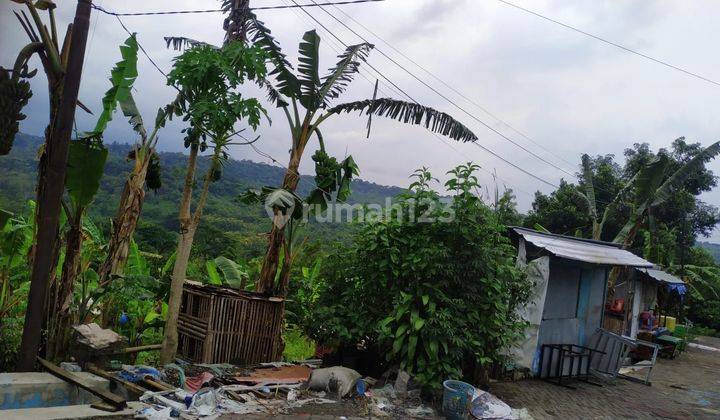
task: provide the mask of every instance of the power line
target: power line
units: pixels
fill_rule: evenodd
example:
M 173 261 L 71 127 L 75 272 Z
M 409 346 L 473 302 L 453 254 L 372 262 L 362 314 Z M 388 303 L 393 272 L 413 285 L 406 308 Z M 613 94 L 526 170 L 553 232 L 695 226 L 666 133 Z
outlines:
M 380 72 L 373 66 L 369 62 L 365 61 L 367 65 L 378 73 L 383 78 L 387 81 L 405 96 L 413 102 L 417 104 L 419 103 L 416 100 L 401 88 L 394 83 L 381 72 Z M 344 46 L 347 48 L 349 46 L 344 41 L 337 36 L 331 31 L 321 22 L 306 10 L 303 8 L 300 9 L 306 14 L 314 21 L 324 29 Z M 299 4 L 294 0 L 290 0 L 296 5 Z
M 375 49 L 382 55 L 419 82 L 439 96 L 451 104 L 456 108 L 470 117 L 497 135 L 539 160 L 552 167 L 575 178 L 575 174 L 572 173 L 544 158 L 515 141 L 465 109 L 430 85 L 416 75 L 383 51 L 376 47 Z M 319 8 L 365 42 L 370 42 L 351 28 L 341 20 L 321 6 Z M 316 4 L 314 0 L 310 0 Z M 304 12 L 310 14 L 304 10 Z
M 472 143 L 482 149 L 511 166 L 519 170 L 529 176 L 555 188 L 558 188 L 558 186 L 533 174 L 526 170 L 502 157 L 486 147 L 480 145 L 476 142 Z M 167 73 L 162 70 L 151 56 L 147 52 L 143 46 L 138 41 L 138 46 L 141 51 L 155 68 L 167 79 Z M 302 8 L 300 9 L 307 14 L 327 32 L 340 42 L 343 46 L 347 47 L 347 44 L 338 37 L 324 25 Z M 390 80 L 374 67 L 367 63 L 369 67 L 373 69 L 376 73 L 384 78 L 393 86 L 414 102 L 416 102 L 412 97 Z M 275 163 L 278 163 L 278 160 L 266 153 L 260 150 L 255 146 L 251 144 L 251 147 L 256 153 L 269 159 Z M 114 15 L 124 30 L 131 36 L 132 33 L 124 24 L 118 15 Z M 290 0 L 296 4 L 295 0 Z
M 480 145 L 476 142 L 473 142 L 473 144 L 502 161 L 527 175 L 545 184 L 546 184 L 558 189 L 558 186 L 551 182 L 537 176 L 504 158 L 486 147 Z M 343 45 L 348 46 L 326 26 L 321 23 L 313 16 L 306 11 L 304 12 L 314 21 L 318 24 L 329 34 Z M 442 138 L 432 131 L 427 130 L 443 143 L 467 160 L 471 161 L 474 159 L 470 159 L 464 154 L 448 143 Z M 365 76 L 362 71 L 362 67 L 359 67 L 359 74 L 369 82 L 371 86 L 373 85 L 372 81 Z M 387 79 L 382 73 L 367 63 L 378 75 L 386 79 Z M 533 195 L 519 188 L 515 188 L 520 191 Z M 497 178 L 508 184 L 510 183 L 499 177 Z M 480 168 L 484 171 L 491 174 L 491 173 L 483 168 Z M 393 82 L 389 81 L 393 86 L 397 86 Z M 338 54 L 341 53 L 333 47 Z M 298 12 L 296 15 L 300 16 Z M 385 85 L 383 81 L 380 82 Z M 379 89 L 383 92 L 382 88 Z
M 567 164 L 571 167 L 575 167 L 575 163 L 570 162 L 562 157 L 556 154 L 551 150 L 543 146 L 543 145 L 502 119 L 480 104 L 467 96 L 421 65 L 376 33 L 344 11 L 340 8 L 333 6 L 339 12 L 363 29 L 381 41 L 398 54 L 416 66 L 424 72 L 467 101 L 495 120 L 508 128 L 554 157 Z
M 222 13 L 227 11 L 221 9 L 186 10 L 166 11 L 142 12 L 130 12 L 124 13 L 108 11 L 100 6 L 92 4 L 92 7 L 97 10 L 108 15 L 119 16 L 145 16 L 166 15 L 189 14 Z M 320 4 L 307 4 L 263 6 L 254 7 L 249 10 L 269 10 L 310 7 L 327 6 L 331 5 L 337 7 L 337 5 L 346 5 L 373 2 L 380 2 L 386 0 L 348 0 L 344 1 L 328 2 Z
M 163 75 L 166 80 L 168 79 L 167 73 L 162 70 L 157 64 L 150 56 L 140 42 L 136 38 L 137 45 L 141 51 L 155 68 Z M 114 15 L 122 27 L 131 37 L 135 34 L 129 30 L 124 24 L 118 15 Z M 181 90 L 174 85 L 172 85 L 177 91 L 182 93 Z
M 674 70 L 681 72 L 714 85 L 720 86 L 720 82 L 718 82 L 667 62 L 653 57 L 638 51 L 585 31 L 578 28 L 546 16 L 534 11 L 515 4 L 505 0 L 496 0 L 508 6 L 512 7 L 566 28 L 622 50 L 641 57 Z
M 404 67 L 380 50 L 376 47 L 375 49 L 399 67 L 422 83 L 424 85 L 459 109 L 478 121 L 492 131 L 539 159 L 553 167 L 573 177 L 577 178 L 577 176 L 540 157 L 508 138 L 503 134 L 488 125 L 462 108 L 430 86 Z M 492 150 L 485 146 L 481 145 L 477 142 L 472 143 L 481 149 L 527 175 L 541 182 L 557 189 L 559 185 L 542 178 L 511 162 Z M 364 41 L 369 41 L 350 28 L 343 22 L 331 14 L 329 15 L 350 31 Z M 321 26 L 344 45 L 347 45 L 308 12 L 303 10 L 307 14 L 317 23 Z M 389 81 L 386 76 L 368 63 L 367 63 L 373 70 L 384 78 Z M 599 203 L 608 204 L 599 200 L 595 200 Z M 608 192 L 604 189 L 596 188 L 598 190 Z M 319 8 L 329 14 L 323 7 Z

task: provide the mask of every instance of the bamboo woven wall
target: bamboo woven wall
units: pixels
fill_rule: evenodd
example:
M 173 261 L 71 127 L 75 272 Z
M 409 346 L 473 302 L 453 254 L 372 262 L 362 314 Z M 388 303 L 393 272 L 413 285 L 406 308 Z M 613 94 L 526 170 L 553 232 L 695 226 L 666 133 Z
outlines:
M 282 322 L 283 300 L 279 298 L 269 297 L 247 292 L 186 281 L 184 288 L 178 324 L 179 340 L 178 353 L 186 358 L 198 363 L 230 363 L 244 365 L 279 360 L 279 341 Z

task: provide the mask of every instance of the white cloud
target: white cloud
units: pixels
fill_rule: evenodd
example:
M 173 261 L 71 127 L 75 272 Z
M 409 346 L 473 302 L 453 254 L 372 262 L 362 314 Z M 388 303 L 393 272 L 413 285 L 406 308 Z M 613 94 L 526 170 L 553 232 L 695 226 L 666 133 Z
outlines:
M 581 153 L 622 155 L 623 149 L 638 141 L 647 141 L 655 148 L 666 146 L 679 135 L 707 144 L 718 139 L 720 120 L 716 117 L 720 88 L 651 62 L 492 0 L 390 0 L 342 7 L 345 11 L 453 86 L 569 162 L 577 162 Z M 529 8 L 720 81 L 720 59 L 711 49 L 720 33 L 714 18 L 720 14 L 720 3 L 710 0 L 692 2 L 652 1 L 515 1 Z M 365 179 L 384 184 L 406 185 L 408 175 L 419 166 L 429 166 L 438 176 L 457 164 L 472 158 L 488 170 L 495 170 L 516 189 L 522 209 L 528 209 L 535 189 L 551 189 L 469 145 L 453 144 L 458 153 L 422 129 L 374 118 L 371 140 L 365 140 L 365 118 L 346 114 L 326 123 L 323 133 L 331 151 L 339 155 L 353 153 Z M 217 14 L 122 18 L 162 69 L 169 70 L 175 52 L 166 50 L 163 35 L 182 35 L 215 43 L 223 42 L 222 17 Z M 564 174 L 542 163 L 504 141 L 414 80 L 375 51 L 369 62 L 419 101 L 450 113 L 477 132 L 481 142 L 532 173 L 557 183 Z M 98 109 L 110 69 L 118 56 L 117 46 L 127 37 L 115 18 L 94 11 L 80 97 L 91 108 Z M 262 11 L 258 14 L 274 32 L 293 61 L 303 32 L 316 26 L 301 11 Z M 142 111 L 151 119 L 157 108 L 173 98 L 174 92 L 143 56 L 135 92 Z M 7 1 L 0 4 L 0 63 L 8 67 L 25 38 L 11 11 L 20 7 Z M 474 114 L 548 160 L 561 161 L 501 125 L 398 56 L 404 65 Z M 122 2 L 100 2 L 106 8 L 121 11 L 137 11 L 218 8 L 219 1 L 144 2 L 133 0 Z M 262 127 L 260 148 L 286 163 L 289 136 L 281 113 L 272 110 L 273 127 Z M 47 121 L 46 81 L 40 74 L 33 80 L 34 95 L 22 130 L 40 135 Z M 175 122 L 161 132 L 162 148 L 182 151 L 181 125 Z M 359 40 L 318 9 L 307 9 L 348 44 Z M 110 125 L 108 140 L 129 141 L 134 135 L 120 115 Z M 345 97 L 348 101 L 372 96 L 372 83 L 359 76 Z M 334 63 L 336 53 L 330 45 L 337 42 L 317 28 L 323 39 L 321 60 L 325 69 Z M 72 17 L 74 4 L 62 2 L 57 12 L 62 30 Z M 264 160 L 248 148 L 233 150 L 234 157 Z M 92 125 L 93 117 L 78 113 L 78 125 L 82 130 Z M 714 191 L 704 196 L 709 203 L 720 204 L 720 193 Z M 396 55 L 379 40 L 368 38 L 388 54 Z M 307 158 L 302 169 L 309 174 L 312 162 Z M 719 172 L 720 163 L 714 162 L 709 165 Z

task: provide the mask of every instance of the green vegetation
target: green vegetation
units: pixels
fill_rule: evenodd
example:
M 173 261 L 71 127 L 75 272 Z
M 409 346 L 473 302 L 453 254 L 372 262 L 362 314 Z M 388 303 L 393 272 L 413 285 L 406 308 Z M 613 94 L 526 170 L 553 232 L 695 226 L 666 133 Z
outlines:
M 549 195 L 537 193 L 531 210 L 523 223 L 529 227 L 542 226 L 551 232 L 616 242 L 684 279 L 690 286 L 689 298 L 679 310 L 681 315 L 694 322 L 715 328 L 720 327 L 720 267 L 710 254 L 697 242 L 698 238 L 709 235 L 720 220 L 719 208 L 699 200 L 699 195 L 717 186 L 717 177 L 704 165 L 718 153 L 719 144 L 715 143 L 705 149 L 698 143 L 689 143 L 683 138 L 677 138 L 668 149 L 662 149 L 653 154 L 647 143 L 635 144 L 625 151 L 625 163 L 621 167 L 611 155 L 583 158 L 580 181 L 577 185 L 565 182 L 561 183 L 560 188 Z
M 699 325 L 694 333 L 720 331 L 720 266 L 696 239 L 709 234 L 720 221 L 720 211 L 697 197 L 717 186 L 717 178 L 705 165 L 720 152 L 720 141 L 705 148 L 681 138 L 655 154 L 646 143 L 627 148 L 622 166 L 612 155 L 581 158 L 578 184 L 564 182 L 549 196 L 538 192 L 527 217 L 518 213 L 512 191 L 496 192 L 491 204 L 483 202 L 473 162 L 449 170 L 450 180 L 441 187 L 425 167 L 416 171 L 407 190 L 358 181 L 359 169 L 351 155 L 341 160 L 327 154 L 320 124 L 343 113 L 356 112 L 418 125 L 461 142 L 479 140 L 468 128 L 445 113 L 414 103 L 384 97 L 337 104 L 374 46 L 366 43 L 348 46 L 324 77 L 320 77 L 320 39 L 315 30 L 306 31 L 299 45 L 299 64 L 295 70 L 266 26 L 250 10 L 234 10 L 227 19 L 228 37 L 222 48 L 184 38 L 167 38 L 168 46 L 186 49 L 175 58 L 167 83 L 179 92 L 175 100 L 159 109 L 149 135 L 133 97 L 139 45 L 132 34 L 121 47 L 94 129 L 71 140 L 65 160 L 64 138 L 54 137 L 69 47 L 58 42 L 52 2 L 24 2 L 31 17 L 17 15 L 32 43 L 20 49 L 13 71 L 0 68 L 0 308 L 0 371 L 16 365 L 30 370 L 38 346 L 50 360 L 67 360 L 71 324 L 97 322 L 127 336 L 131 345 L 163 342 L 162 354 L 140 354 L 139 361 L 163 364 L 174 359 L 177 344 L 176 327 L 185 278 L 285 298 L 284 359 L 293 360 L 311 358 L 317 349 L 352 349 L 384 356 L 384 362 L 408 371 L 425 390 L 436 392 L 447 377 L 484 383 L 490 368 L 506 362 L 506 351 L 526 328 L 515 309 L 527 303 L 531 286 L 514 261 L 515 251 L 506 235 L 507 226 L 520 224 L 558 233 L 615 242 L 687 280 L 690 291 L 678 312 Z M 282 108 L 288 124 L 289 161 L 287 169 L 229 158 L 230 147 L 262 140 L 261 132 L 245 138 L 245 126 L 257 131 L 267 105 Z M 17 133 L 24 106 L 32 94 L 25 80 L 37 74 L 27 64 L 38 53 L 49 83 L 50 117 L 44 139 Z M 311 215 L 324 216 L 339 202 L 385 205 L 388 197 L 395 197 L 389 212 L 366 209 L 366 218 L 349 224 L 308 222 L 301 217 L 305 205 L 313 205 Z M 187 153 L 158 153 L 158 131 L 173 117 L 183 117 Z M 138 137 L 131 146 L 108 142 L 103 133 L 119 107 Z M 317 139 L 314 176 L 300 176 L 299 167 L 312 139 Z M 268 90 L 268 104 L 240 93 L 251 83 Z M 608 297 L 622 273 L 613 269 Z M 44 23 L 37 10 L 47 10 L 50 26 Z M 222 8 L 231 10 L 237 2 L 226 0 Z M 443 186 L 449 196 L 438 195 Z
M 309 204 L 319 205 L 323 212 L 331 201 L 344 202 L 349 197 L 351 178 L 359 174 L 359 170 L 351 156 L 340 162 L 326 153 L 324 140 L 320 130 L 321 123 L 337 115 L 356 111 L 389 118 L 408 124 L 422 125 L 429 130 L 463 142 L 478 140 L 477 136 L 465 126 L 448 115 L 417 103 L 388 98 L 376 98 L 344 103 L 336 103 L 359 72 L 360 65 L 365 61 L 373 46 L 367 43 L 347 46 L 346 50 L 338 56 L 338 61 L 321 79 L 319 58 L 320 38 L 315 30 L 306 31 L 299 45 L 299 64 L 296 73 L 267 27 L 249 9 L 233 11 L 228 19 L 238 19 L 233 24 L 243 27 L 248 38 L 268 56 L 273 80 L 264 80 L 270 101 L 283 110 L 290 130 L 290 160 L 280 188 L 266 187 L 262 194 L 256 194 L 256 200 L 266 203 L 269 196 L 274 215 L 265 256 L 256 287 L 259 292 L 283 296 L 287 295 L 295 254 L 292 249 L 295 227 L 302 212 L 294 211 L 302 199 L 297 195 L 299 167 L 305 150 L 313 136 L 317 137 L 319 149 L 312 157 L 316 164 L 316 187 L 306 200 Z M 223 6 L 227 11 L 232 7 L 228 1 Z M 289 215 L 289 220 L 278 223 Z
M 267 230 L 268 217 L 264 210 L 255 205 L 246 205 L 237 198 L 242 191 L 281 182 L 285 170 L 279 167 L 251 161 L 230 159 L 223 165 L 223 178 L 211 184 L 203 221 L 198 230 L 193 247 L 189 277 L 198 278 L 205 273 L 205 261 L 223 256 L 238 262 L 252 260 L 263 255 L 265 240 L 259 234 Z M 168 258 L 173 252 L 177 243 L 177 204 L 180 200 L 183 182 L 183 173 L 188 156 L 180 153 L 159 152 L 162 187 L 147 193 L 136 233 L 134 237 L 141 250 Z M 7 175 L 0 178 L 0 208 L 23 215 L 26 201 L 34 199 L 34 172 L 37 164 L 36 152 L 43 139 L 21 133 L 17 135 L 13 152 L 0 160 L 0 172 Z M 110 232 L 110 220 L 115 216 L 125 180 L 134 163 L 128 156 L 132 150 L 132 145 L 108 143 L 109 152 L 99 190 L 88 214 L 107 238 Z M 351 183 L 352 195 L 348 198 L 349 203 L 384 205 L 386 197 L 393 197 L 402 192 L 403 188 L 383 186 L 355 178 Z M 312 236 L 323 249 L 330 249 L 334 240 L 345 242 L 353 227 L 343 223 L 322 224 L 311 222 L 303 228 L 300 236 Z M 312 176 L 302 175 L 298 190 L 303 195 L 309 195 L 315 184 Z M 207 158 L 202 156 L 198 159 L 199 171 L 207 170 L 209 164 Z
M 409 371 L 425 388 L 438 390 L 442 380 L 489 368 L 492 363 L 503 360 L 502 352 L 524 328 L 524 322 L 515 314 L 515 308 L 527 301 L 530 287 L 522 272 L 515 268 L 514 249 L 504 234 L 505 226 L 499 222 L 498 215 L 477 196 L 476 165 L 467 164 L 450 171 L 452 178 L 445 185 L 453 193 L 447 209 L 433 188 L 431 174 L 424 169 L 416 171 L 408 192 L 401 195 L 396 215 L 381 216 L 380 220 L 362 225 L 352 244 L 330 255 L 323 265 L 320 284 L 317 291 L 301 288 L 304 294 L 298 297 L 309 310 L 303 322 L 308 334 L 319 342 L 363 346 L 387 355 L 387 361 Z
M 287 328 L 283 335 L 285 346 L 282 356 L 285 361 L 297 361 L 310 359 L 315 355 L 316 346 L 314 342 L 306 337 L 298 328 Z

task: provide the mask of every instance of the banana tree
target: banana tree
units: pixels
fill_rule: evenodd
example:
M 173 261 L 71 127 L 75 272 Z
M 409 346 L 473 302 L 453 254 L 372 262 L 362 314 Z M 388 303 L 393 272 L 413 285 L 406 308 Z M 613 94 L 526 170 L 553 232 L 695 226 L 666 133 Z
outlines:
M 129 122 L 139 137 L 128 157 L 133 161 L 133 166 L 125 182 L 116 215 L 113 221 L 111 237 L 108 244 L 106 257 L 98 272 L 101 284 L 111 281 L 112 277 L 122 275 L 128 256 L 130 244 L 144 203 L 146 182 L 149 189 L 160 189 L 160 163 L 156 150 L 159 130 L 175 115 L 180 115 L 183 104 L 182 98 L 178 97 L 173 102 L 158 110 L 152 132 L 148 134 L 131 92 L 132 82 L 128 77 L 137 76 L 136 64 L 137 58 L 137 44 L 134 34 L 126 42 L 126 46 L 122 50 L 125 63 L 118 63 L 118 67 L 114 69 L 111 78 L 117 91 L 117 100 L 124 115 L 129 118 Z M 124 77 L 118 77 L 121 73 L 125 73 Z
M 30 249 L 32 241 L 33 222 L 22 217 L 0 209 L 0 319 L 4 318 L 23 299 L 23 295 L 14 295 L 14 291 L 21 282 L 28 277 L 26 257 Z
M 703 150 L 670 174 L 671 160 L 666 154 L 660 153 L 655 159 L 648 163 L 639 170 L 628 184 L 618 195 L 625 195 L 625 191 L 632 191 L 633 197 L 632 210 L 628 220 L 616 236 L 613 241 L 626 249 L 631 247 L 635 241 L 636 236 L 643 224 L 647 221 L 650 228 L 651 241 L 654 240 L 656 224 L 653 215 L 653 210 L 667 201 L 685 182 L 691 175 L 720 153 L 720 142 L 715 142 Z M 614 288 L 621 273 L 621 269 L 614 267 L 609 274 L 607 300 L 611 303 L 614 293 Z
M 67 172 L 65 182 L 70 198 L 70 203 L 63 201 L 63 207 L 67 216 L 68 228 L 65 237 L 65 250 L 61 278 L 52 288 L 50 313 L 49 356 L 62 355 L 67 346 L 67 331 L 72 321 L 71 306 L 75 282 L 81 273 L 81 252 L 83 240 L 83 218 L 87 208 L 91 204 L 99 186 L 108 152 L 102 142 L 103 134 L 119 102 L 125 114 L 131 114 L 133 109 L 137 112 L 130 91 L 137 76 L 137 56 L 138 46 L 134 35 L 128 38 L 120 48 L 122 57 L 112 70 L 110 80 L 112 84 L 103 97 L 103 109 L 92 131 L 83 133 L 82 138 L 70 142 Z M 145 132 L 140 124 L 137 130 Z
M 322 123 L 339 114 L 347 112 L 356 112 L 387 117 L 406 123 L 422 125 L 433 131 L 463 142 L 478 140 L 476 135 L 449 115 L 419 104 L 388 98 L 370 99 L 346 103 L 335 103 L 358 72 L 360 64 L 365 61 L 373 45 L 365 43 L 350 46 L 338 57 L 338 61 L 322 79 L 319 73 L 320 38 L 314 29 L 306 32 L 299 45 L 299 64 L 296 72 L 267 27 L 248 9 L 233 9 L 234 2 L 229 0 L 224 3 L 225 10 L 232 11 L 230 22 L 226 21 L 226 27 L 244 28 L 248 41 L 261 48 L 268 56 L 272 65 L 271 75 L 273 80 L 266 80 L 270 100 L 282 109 L 289 125 L 291 141 L 289 163 L 280 188 L 294 194 L 299 180 L 299 167 L 305 150 L 312 137 L 316 136 L 320 144 L 320 152 L 326 154 L 319 127 Z M 292 258 L 283 258 L 282 276 L 278 276 L 281 249 L 285 246 L 285 223 L 273 223 L 268 238 L 268 244 L 256 290 L 268 294 L 276 294 L 286 290 L 292 262 Z M 285 209 L 280 206 L 273 206 L 273 221 L 286 218 Z M 344 194 L 349 194 L 349 184 L 337 178 L 334 182 Z M 316 193 L 311 196 L 311 201 L 323 203 L 328 198 L 327 194 Z M 349 172 L 358 172 L 356 167 Z M 285 256 L 290 255 L 286 249 Z M 322 159 L 327 157 L 317 155 Z
M 244 98 L 236 89 L 246 81 L 261 80 L 266 77 L 265 54 L 260 48 L 247 46 L 241 42 L 231 42 L 219 48 L 203 43 L 195 43 L 181 55 L 175 58 L 173 68 L 168 77 L 168 83 L 180 89 L 185 117 L 190 126 L 186 130 L 186 147 L 190 148 L 179 214 L 180 229 L 172 276 L 161 358 L 161 362 L 168 363 L 174 359 L 177 348 L 177 324 L 183 287 L 193 241 L 207 200 L 210 184 L 221 176 L 223 163 L 228 157 L 227 150 L 231 145 L 249 143 L 235 141 L 235 135 L 242 131 L 236 131 L 234 127 L 238 121 L 246 120 L 248 125 L 256 130 L 265 111 L 256 98 Z M 193 187 L 199 153 L 210 149 L 209 166 L 204 175 L 201 189 L 195 208 L 191 213 Z
M 208 280 L 210 284 L 219 285 L 225 285 L 242 290 L 244 290 L 249 276 L 246 269 L 238 263 L 223 256 L 221 256 L 211 260 L 206 261 L 206 270 L 208 274 Z
M 609 218 L 627 196 L 635 182 L 635 178 L 627 182 L 606 206 L 601 217 L 599 214 L 596 196 L 594 175 L 589 155 L 583 154 L 581 160 L 584 182 L 585 180 L 584 191 L 574 188 L 574 192 L 584 200 L 586 204 L 588 215 L 592 223 L 592 239 L 597 240 L 601 240 L 602 235 L 605 224 Z
M 20 49 L 12 69 L 0 68 L 0 151 L 0 155 L 8 154 L 11 150 L 15 135 L 18 130 L 18 122 L 25 118 L 21 111 L 32 95 L 28 81 L 22 80 L 34 77 L 37 73 L 37 69 L 32 70 L 28 69 L 29 62 L 35 54 L 39 57 L 48 81 L 50 109 L 49 121 L 52 122 L 57 112 L 64 75 L 64 70 L 69 52 L 69 43 L 73 27 L 69 24 L 61 47 L 58 36 L 54 10 L 56 6 L 52 1 L 46 0 L 34 2 L 27 0 L 12 0 L 16 3 L 26 5 L 30 18 L 23 9 L 19 12 L 13 11 L 30 42 Z M 46 11 L 49 19 L 50 29 L 45 25 L 40 15 L 40 11 Z M 46 129 L 46 145 L 50 140 L 50 124 Z M 43 162 L 41 158 L 41 170 Z
M 666 154 L 662 154 L 639 170 L 631 182 L 634 192 L 633 209 L 628 221 L 614 239 L 613 242 L 622 244 L 625 249 L 631 246 L 639 229 L 647 219 L 652 225 L 653 221 L 652 210 L 667 201 L 683 184 L 690 176 L 720 153 L 720 142 L 715 142 L 703 150 L 672 173 L 668 174 L 671 162 L 670 158 Z

